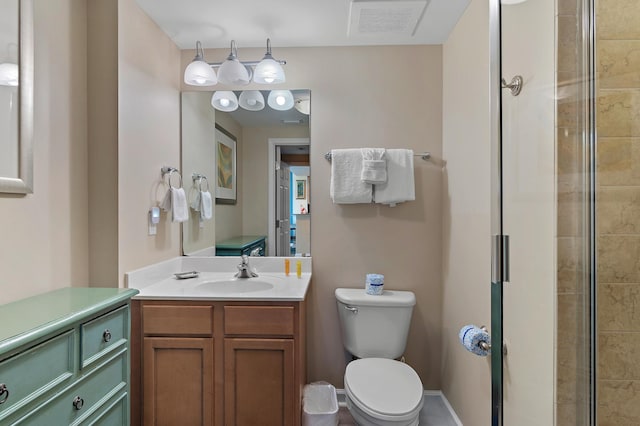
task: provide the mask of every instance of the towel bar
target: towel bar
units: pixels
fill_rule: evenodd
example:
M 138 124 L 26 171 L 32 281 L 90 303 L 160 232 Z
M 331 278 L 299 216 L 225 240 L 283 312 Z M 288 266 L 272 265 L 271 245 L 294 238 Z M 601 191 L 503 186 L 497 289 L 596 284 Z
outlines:
M 422 160 L 427 161 L 431 158 L 431 154 L 428 152 L 424 152 L 420 153 L 416 153 L 415 152 L 414 157 L 420 157 Z M 332 157 L 331 152 L 328 152 L 324 154 L 325 159 L 330 162 L 332 159 Z
M 162 177 L 164 178 L 167 174 L 169 175 L 168 182 L 170 188 L 174 188 L 171 183 L 171 178 L 173 173 L 177 174 L 179 178 L 179 184 L 178 188 L 182 187 L 182 177 L 179 170 L 176 168 L 168 166 L 165 166 L 161 168 Z

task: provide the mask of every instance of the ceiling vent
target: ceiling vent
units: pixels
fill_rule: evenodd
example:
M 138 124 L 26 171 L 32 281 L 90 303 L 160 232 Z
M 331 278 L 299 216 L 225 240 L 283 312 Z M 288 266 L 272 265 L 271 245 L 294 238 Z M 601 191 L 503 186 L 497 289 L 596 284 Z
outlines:
M 349 25 L 348 32 L 348 36 L 359 36 L 389 34 L 412 36 L 415 34 L 417 27 L 430 0 L 351 0 Z

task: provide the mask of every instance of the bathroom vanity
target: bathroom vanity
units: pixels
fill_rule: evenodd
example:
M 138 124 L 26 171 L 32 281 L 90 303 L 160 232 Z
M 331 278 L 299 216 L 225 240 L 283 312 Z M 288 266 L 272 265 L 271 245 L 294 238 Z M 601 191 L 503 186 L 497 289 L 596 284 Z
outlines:
M 305 354 L 305 297 L 310 281 L 310 272 L 304 272 L 300 278 L 274 271 L 275 261 L 280 268 L 283 258 L 250 259 L 258 265 L 258 278 L 233 279 L 233 272 L 218 272 L 238 262 L 239 258 L 227 258 L 224 268 L 208 267 L 216 272 L 201 272 L 195 280 L 177 280 L 172 274 L 149 285 L 130 278 L 129 285 L 141 285 L 140 294 L 132 302 L 132 340 L 136 348 L 132 360 L 132 370 L 142 372 L 136 383 L 132 383 L 132 424 L 271 425 L 300 425 L 302 389 L 306 381 Z M 206 267 L 204 262 L 197 267 L 198 258 L 184 258 L 181 262 L 191 262 L 188 266 L 201 271 Z M 305 269 L 310 271 L 310 258 Z
M 129 424 L 129 351 L 130 299 L 138 291 L 127 289 L 87 288 L 65 288 L 0 306 L 0 418 L 0 425 L 60 425 Z

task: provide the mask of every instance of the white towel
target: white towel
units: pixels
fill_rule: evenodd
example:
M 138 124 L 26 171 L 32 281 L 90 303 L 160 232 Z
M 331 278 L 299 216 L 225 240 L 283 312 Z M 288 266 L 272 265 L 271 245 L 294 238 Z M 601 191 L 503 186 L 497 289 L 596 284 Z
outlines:
M 212 219 L 213 214 L 212 203 L 212 197 L 209 191 L 201 191 L 200 194 L 201 205 L 200 214 L 201 220 L 208 220 Z
M 186 195 L 184 189 L 180 188 L 175 188 L 171 187 L 167 192 L 162 202 L 160 207 L 168 212 L 171 211 L 172 215 L 172 222 L 184 222 L 188 220 L 189 215 Z
M 387 204 L 393 207 L 398 203 L 402 202 L 415 200 L 415 189 L 413 159 L 413 151 L 405 149 L 386 149 L 387 167 L 387 182 L 382 184 L 375 184 L 374 199 L 376 203 Z
M 372 185 L 361 181 L 362 165 L 363 164 L 361 149 L 338 149 L 331 151 L 331 173 L 330 194 L 331 198 L 335 204 L 371 203 L 372 199 Z
M 202 206 L 201 197 L 201 191 L 197 190 L 194 190 L 195 194 L 196 194 L 193 200 L 190 204 L 190 206 L 194 211 L 199 212 L 201 211 L 201 204 Z
M 363 148 L 361 149 L 363 160 L 363 167 L 361 175 L 361 181 L 372 184 L 377 184 L 386 182 L 387 178 L 387 172 L 385 154 L 385 148 Z

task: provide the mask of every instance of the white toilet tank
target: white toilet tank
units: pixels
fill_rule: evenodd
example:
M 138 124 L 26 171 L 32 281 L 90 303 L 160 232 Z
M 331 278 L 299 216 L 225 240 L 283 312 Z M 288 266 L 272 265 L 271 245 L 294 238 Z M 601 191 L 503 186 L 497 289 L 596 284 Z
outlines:
M 369 295 L 362 289 L 337 288 L 335 292 L 342 332 L 343 343 L 348 352 L 359 358 L 377 357 L 395 359 L 400 357 L 404 353 L 413 307 L 416 302 L 414 293 L 407 291 L 400 291 L 384 290 L 383 295 Z

